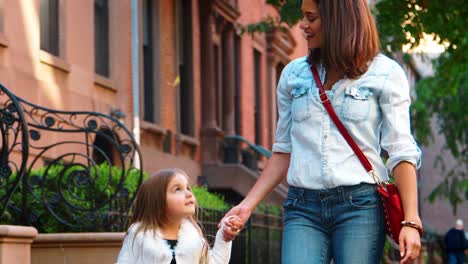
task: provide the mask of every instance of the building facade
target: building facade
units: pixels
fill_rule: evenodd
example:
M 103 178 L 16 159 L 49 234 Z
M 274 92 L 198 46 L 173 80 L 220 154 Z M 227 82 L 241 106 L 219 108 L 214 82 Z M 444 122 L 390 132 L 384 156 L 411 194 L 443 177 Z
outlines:
M 98 111 L 118 117 L 135 133 L 142 150 L 144 171 L 150 172 L 169 167 L 178 167 L 187 171 L 193 183 L 198 183 L 225 194 L 234 203 L 246 195 L 261 170 L 273 141 L 277 118 L 276 101 L 276 84 L 282 69 L 291 59 L 306 55 L 307 47 L 300 30 L 296 26 L 287 32 L 277 31 L 268 33 L 240 34 L 243 26 L 257 22 L 268 16 L 278 16 L 277 11 L 263 0 L 252 1 L 230 0 L 137 0 L 137 12 L 132 13 L 132 1 L 88 0 L 20 0 L 16 1 L 0 0 L 0 82 L 17 95 L 29 101 L 49 108 L 72 111 Z M 268 197 L 269 201 L 280 202 L 287 192 L 283 183 Z M 132 45 L 132 14 L 138 22 L 137 47 Z M 416 70 L 406 67 L 412 83 L 418 79 Z M 135 62 L 139 69 L 137 75 L 131 70 Z M 425 165 L 422 178 L 432 170 Z M 423 186 L 423 201 L 429 190 Z M 423 214 L 432 215 L 432 211 L 423 208 Z M 132 59 L 132 47 L 136 50 L 137 57 Z M 437 228 L 444 229 L 445 225 L 434 223 Z
M 200 182 L 211 188 L 241 196 L 246 194 L 266 159 L 256 152 L 256 145 L 269 150 L 273 141 L 276 118 L 276 84 L 282 69 L 291 59 L 306 53 L 306 46 L 299 31 L 295 28 L 288 32 L 276 32 L 265 34 L 241 34 L 241 27 L 260 20 L 268 15 L 277 16 L 277 11 L 263 1 L 205 0 L 137 0 L 138 10 L 133 14 L 138 22 L 138 34 L 137 59 L 132 56 L 132 1 L 86 0 L 78 1 L 56 0 L 23 0 L 19 1 L 0 1 L 0 82 L 18 96 L 36 104 L 55 109 L 70 111 L 97 111 L 118 117 L 132 130 L 140 143 L 145 171 L 150 172 L 169 167 L 178 167 L 188 171 L 193 183 Z M 227 149 L 226 136 L 242 136 L 242 140 L 235 140 L 229 145 L 236 148 L 234 162 L 226 162 Z M 284 187 L 272 200 L 279 201 L 285 194 Z M 255 163 L 254 170 L 242 165 L 242 156 L 245 162 Z M 140 69 L 136 75 L 132 71 L 133 62 Z M 140 110 L 136 114 L 133 110 L 135 106 Z M 138 85 L 137 90 L 133 85 L 136 79 Z

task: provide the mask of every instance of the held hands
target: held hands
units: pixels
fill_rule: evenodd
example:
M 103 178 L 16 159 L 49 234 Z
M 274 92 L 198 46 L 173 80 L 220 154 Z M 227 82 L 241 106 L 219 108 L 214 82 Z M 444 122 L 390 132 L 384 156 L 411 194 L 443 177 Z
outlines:
M 244 227 L 250 216 L 253 211 L 247 207 L 240 204 L 232 208 L 223 218 L 218 225 L 218 228 L 223 227 L 223 236 L 225 241 L 231 241 L 235 239 L 235 238 Z
M 401 258 L 401 263 L 410 263 L 416 259 L 419 255 L 421 246 L 420 239 L 420 235 L 417 229 L 407 226 L 403 226 L 400 232 L 399 239 L 400 254 Z
M 242 224 L 242 220 L 236 215 L 232 215 L 222 220 L 221 228 L 223 233 L 223 239 L 227 242 L 232 241 L 242 229 L 243 225 Z M 231 238 L 232 233 L 233 234 L 233 238 L 231 240 Z

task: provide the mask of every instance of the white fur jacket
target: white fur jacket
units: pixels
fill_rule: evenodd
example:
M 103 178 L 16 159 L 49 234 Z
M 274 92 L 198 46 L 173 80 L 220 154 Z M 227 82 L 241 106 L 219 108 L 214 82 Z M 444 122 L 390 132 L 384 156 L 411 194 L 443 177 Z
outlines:
M 135 238 L 135 233 L 140 224 L 133 224 L 129 229 L 122 246 L 117 262 L 119 264 L 145 264 L 149 263 L 153 264 L 170 264 L 172 259 L 172 253 L 169 245 L 164 239 L 159 231 L 142 233 L 144 232 L 140 231 Z M 178 242 L 175 248 L 175 256 L 177 264 L 199 264 L 203 247 L 202 238 L 197 230 L 189 220 L 184 220 L 181 225 L 178 235 Z M 223 238 L 222 229 L 219 229 L 216 235 L 214 246 L 208 253 L 208 264 L 227 264 L 230 258 L 232 242 L 225 242 Z

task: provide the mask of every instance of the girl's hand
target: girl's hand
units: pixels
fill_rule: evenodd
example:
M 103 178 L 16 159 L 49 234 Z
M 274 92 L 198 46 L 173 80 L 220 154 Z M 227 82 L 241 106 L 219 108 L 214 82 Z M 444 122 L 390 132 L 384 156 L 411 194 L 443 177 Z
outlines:
M 243 229 L 251 214 L 253 210 L 240 204 L 231 209 L 223 218 L 218 226 L 219 229 L 223 223 L 223 236 L 225 241 L 232 241 L 239 233 Z
M 240 218 L 236 215 L 231 215 L 223 220 L 221 227 L 223 232 L 223 236 L 227 233 L 228 236 L 230 234 L 226 232 L 231 232 L 237 235 L 238 234 L 239 234 L 242 228 L 243 227 L 241 218 Z M 232 240 L 228 240 L 224 237 L 224 239 L 227 243 L 228 242 Z M 228 225 L 229 223 L 229 227 Z
M 399 237 L 399 241 L 400 253 L 402 259 L 400 263 L 409 263 L 414 260 L 419 256 L 421 244 L 420 241 L 420 236 L 418 230 L 407 226 L 403 226 L 400 233 Z
M 240 232 L 240 231 L 243 227 L 242 220 L 236 215 L 231 215 L 224 220 L 229 223 L 230 223 L 229 228 L 230 229 L 235 232 Z

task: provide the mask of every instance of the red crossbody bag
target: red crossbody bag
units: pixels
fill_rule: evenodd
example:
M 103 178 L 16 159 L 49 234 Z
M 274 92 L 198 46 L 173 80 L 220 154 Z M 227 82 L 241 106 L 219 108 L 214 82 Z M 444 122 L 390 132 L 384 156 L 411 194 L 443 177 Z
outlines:
M 365 169 L 373 178 L 377 185 L 377 190 L 380 195 L 384 211 L 385 221 L 385 227 L 387 235 L 394 243 L 398 245 L 400 232 L 402 227 L 402 222 L 404 222 L 404 214 L 402 205 L 400 195 L 395 184 L 387 182 L 382 182 L 375 172 L 370 162 L 351 136 L 343 124 L 338 117 L 331 104 L 322 85 L 319 75 L 315 67 L 310 66 L 316 84 L 319 89 L 320 98 L 323 105 L 336 126 L 348 144 L 352 149 Z M 417 229 L 422 237 L 423 229 L 412 222 L 411 222 L 407 222 L 405 223 Z

